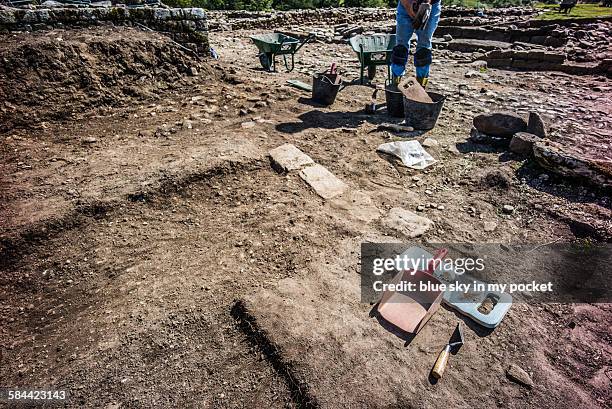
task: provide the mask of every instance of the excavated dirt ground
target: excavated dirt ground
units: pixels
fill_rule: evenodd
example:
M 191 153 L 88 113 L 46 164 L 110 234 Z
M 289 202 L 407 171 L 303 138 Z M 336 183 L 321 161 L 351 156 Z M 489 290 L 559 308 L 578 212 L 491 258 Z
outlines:
M 8 70 L 0 71 L 0 86 L 11 102 L 4 104 L 1 144 L 0 365 L 3 386 L 68 389 L 70 407 L 348 407 L 580 407 L 605 408 L 609 401 L 612 352 L 610 305 L 515 304 L 501 325 L 491 334 L 468 328 L 466 346 L 452 361 L 447 378 L 433 386 L 426 375 L 458 319 L 454 313 L 442 308 L 409 347 L 367 315 L 371 306 L 359 303 L 358 267 L 359 243 L 364 240 L 402 240 L 376 218 L 393 207 L 412 209 L 432 202 L 445 207 L 423 212 L 437 224 L 422 239 L 433 242 L 547 243 L 585 237 L 601 241 L 610 239 L 610 199 L 605 193 L 555 177 L 503 151 L 467 142 L 473 116 L 487 110 L 539 111 L 557 137 L 598 147 L 610 141 L 610 81 L 604 78 L 495 70 L 468 79 L 460 55 L 438 52 L 432 71 L 432 88 L 449 96 L 436 129 L 416 139 L 435 138 L 440 145 L 427 150 L 440 161 L 425 172 L 412 171 L 387 161 L 374 150 L 391 136 L 375 129 L 388 118 L 383 114 L 366 115 L 363 110 L 373 90 L 358 85 L 345 88 L 330 109 L 311 104 L 308 94 L 285 86 L 286 79 L 308 80 L 307 72 L 321 71 L 336 61 L 352 75 L 356 59 L 347 45 L 308 45 L 299 52 L 296 72 L 269 74 L 260 69 L 247 32 L 218 33 L 210 39 L 222 60 L 196 62 L 162 37 L 130 29 L 99 29 L 16 35 L 0 45 L 3 55 L 22 49 L 41 56 L 39 73 L 50 73 L 52 54 L 45 54 L 56 35 L 89 45 L 52 45 L 64 59 L 53 76 L 35 85 L 21 84 Z M 286 142 L 291 142 L 363 195 L 324 202 L 294 173 L 280 175 L 272 170 L 266 152 Z M 88 58 L 87 77 L 100 79 L 110 72 L 115 80 L 76 84 L 72 99 L 63 87 L 77 66 L 66 50 Z M 507 380 L 505 370 L 513 362 L 527 371 L 535 383 L 530 390 Z M 104 64 L 95 63 L 116 49 L 123 55 Z M 107 97 L 102 107 L 89 91 L 96 88 Z M 165 75 L 144 74 L 160 63 Z M 39 104 L 25 94 L 29 88 L 42 97 Z M 505 203 L 517 208 L 511 216 L 501 213 Z M 33 64 L 29 72 L 23 64 L 21 79 L 38 71 Z M 147 95 L 125 93 L 134 87 L 147 90 Z M 398 362 L 409 362 L 400 372 L 391 372 Z M 484 222 L 495 222 L 495 231 L 484 231 Z M 133 50 L 141 50 L 140 62 L 133 61 Z M 70 115 L 57 115 L 59 102 Z

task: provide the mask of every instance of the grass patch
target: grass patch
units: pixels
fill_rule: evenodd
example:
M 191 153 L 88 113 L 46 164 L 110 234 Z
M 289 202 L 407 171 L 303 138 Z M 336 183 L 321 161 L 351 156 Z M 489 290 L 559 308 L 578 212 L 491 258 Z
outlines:
M 604 7 L 599 4 L 578 4 L 572 9 L 570 13 L 566 14 L 558 12 L 558 5 L 554 5 L 539 3 L 535 7 L 546 12 L 538 16 L 537 19 L 542 20 L 576 19 L 577 18 L 589 18 L 612 17 L 612 8 Z

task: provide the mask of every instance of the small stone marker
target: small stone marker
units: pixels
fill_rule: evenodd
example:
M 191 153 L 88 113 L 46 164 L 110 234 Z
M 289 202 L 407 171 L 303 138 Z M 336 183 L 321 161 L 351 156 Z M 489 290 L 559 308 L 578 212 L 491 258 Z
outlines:
M 422 146 L 425 147 L 431 148 L 432 147 L 436 147 L 440 144 L 439 143 L 436 139 L 428 137 L 423 141 Z
M 272 160 L 272 166 L 278 171 L 288 172 L 289 171 L 302 169 L 304 166 L 314 164 L 314 161 L 307 155 L 292 144 L 287 143 L 273 149 L 269 153 Z
M 392 208 L 387 215 L 381 222 L 387 227 L 395 230 L 409 238 L 413 238 L 421 236 L 434 225 L 433 221 L 425 217 L 423 217 L 412 212 L 401 208 Z
M 530 376 L 521 368 L 515 364 L 511 364 L 506 371 L 506 375 L 510 380 L 519 384 L 526 387 L 531 388 L 533 387 L 533 382 Z
M 330 199 L 343 193 L 348 187 L 345 183 L 340 180 L 320 164 L 315 164 L 301 170 L 299 174 L 302 179 L 313 188 L 318 195 L 325 199 Z

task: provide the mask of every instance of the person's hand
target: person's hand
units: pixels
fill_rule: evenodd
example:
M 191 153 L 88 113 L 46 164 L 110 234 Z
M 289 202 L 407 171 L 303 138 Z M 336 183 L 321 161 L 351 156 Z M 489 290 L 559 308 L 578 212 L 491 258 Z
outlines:
M 400 0 L 400 2 L 408 14 L 410 18 L 414 20 L 416 13 L 414 10 L 414 3 L 418 0 Z

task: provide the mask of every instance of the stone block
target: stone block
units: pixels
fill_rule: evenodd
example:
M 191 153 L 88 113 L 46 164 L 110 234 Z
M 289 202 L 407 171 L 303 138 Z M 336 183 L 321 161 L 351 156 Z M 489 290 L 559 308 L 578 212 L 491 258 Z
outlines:
M 299 174 L 302 179 L 320 196 L 325 199 L 330 199 L 343 193 L 348 189 L 347 185 L 330 172 L 326 168 L 319 164 L 315 164 L 302 169 Z
M 269 153 L 272 162 L 272 166 L 278 171 L 288 172 L 289 171 L 302 169 L 303 167 L 314 164 L 314 161 L 307 155 L 292 144 L 287 143 L 271 150 Z

